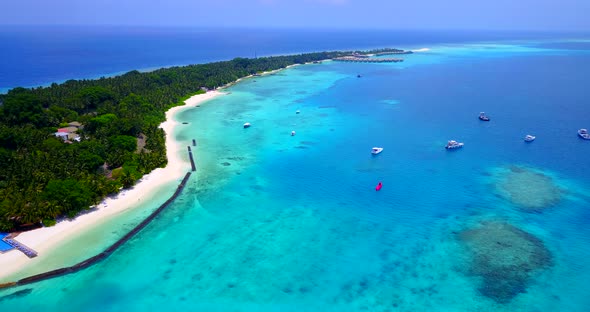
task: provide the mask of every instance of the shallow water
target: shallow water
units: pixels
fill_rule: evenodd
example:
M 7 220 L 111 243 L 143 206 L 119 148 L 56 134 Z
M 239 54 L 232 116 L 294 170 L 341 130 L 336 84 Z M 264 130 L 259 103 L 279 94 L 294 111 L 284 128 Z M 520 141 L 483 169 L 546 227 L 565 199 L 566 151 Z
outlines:
M 590 45 L 577 42 L 572 50 L 563 42 L 556 45 L 520 42 L 516 44 L 447 45 L 405 57 L 401 64 L 349 64 L 332 62 L 294 67 L 272 75 L 248 79 L 226 90 L 231 93 L 181 113 L 176 119 L 189 124 L 179 126 L 176 137 L 187 145 L 194 138 L 198 143 L 195 153 L 198 170 L 180 197 L 162 215 L 107 260 L 79 273 L 0 292 L 0 297 L 31 288 L 19 295 L 0 298 L 0 307 L 22 311 L 44 310 L 99 311 L 142 311 L 161 307 L 201 311 L 584 311 L 590 303 L 585 286 L 590 277 L 590 231 L 586 225 L 590 217 L 590 167 L 584 163 L 590 152 L 590 143 L 577 138 L 576 129 L 590 126 L 587 112 Z M 551 253 L 549 260 L 527 272 L 526 282 L 503 300 L 484 290 L 486 280 L 469 269 L 475 259 L 468 245 L 458 238 L 459 233 L 480 227 L 487 222 L 509 224 Z M 559 190 L 559 199 L 545 209 L 530 211 L 502 191 L 509 168 L 543 175 L 551 182 L 542 188 Z M 448 152 L 442 147 L 450 138 L 466 143 L 463 149 Z M 481 110 L 492 118 L 487 124 L 476 119 Z M 522 141 L 525 134 L 537 135 L 537 140 L 528 144 Z M 385 149 L 378 157 L 369 154 L 374 145 Z M 507 278 L 522 276 L 511 272 L 498 272 Z M 382 191 L 373 190 L 378 181 L 384 182 Z M 241 125 L 247 121 L 253 125 L 246 130 Z

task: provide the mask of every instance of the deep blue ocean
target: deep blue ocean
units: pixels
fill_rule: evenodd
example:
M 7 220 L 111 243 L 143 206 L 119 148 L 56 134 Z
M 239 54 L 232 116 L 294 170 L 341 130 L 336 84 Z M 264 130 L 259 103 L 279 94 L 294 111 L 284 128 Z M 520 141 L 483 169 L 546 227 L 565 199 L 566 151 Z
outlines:
M 130 27 L 48 26 L 0 26 L 0 92 L 5 93 L 9 88 L 39 86 L 74 79 L 86 79 L 125 73 L 131 70 L 151 70 L 163 67 L 227 60 L 237 57 L 251 57 L 334 50 L 363 49 L 474 41 L 517 39 L 580 37 L 580 34 L 507 32 L 445 31 L 340 30 L 259 29 L 233 29 L 213 28 L 209 29 Z
M 68 53 L 46 53 L 43 58 L 80 63 L 70 71 L 46 61 L 34 80 L 32 66 L 18 79 L 2 82 L 5 86 L 46 84 L 58 80 L 106 75 L 126 70 L 233 58 L 319 50 L 391 47 L 426 50 L 405 56 L 401 64 L 356 64 L 329 62 L 297 66 L 268 75 L 249 78 L 224 90 L 226 94 L 178 114 L 174 138 L 186 145 L 196 138 L 195 156 L 198 168 L 180 197 L 137 236 L 104 261 L 84 271 L 30 285 L 0 291 L 1 311 L 138 311 L 155 310 L 224 311 L 588 311 L 587 284 L 590 279 L 590 164 L 590 142 L 577 137 L 576 130 L 589 127 L 590 37 L 569 34 L 541 34 L 409 32 L 318 32 L 234 30 L 200 32 L 144 29 L 113 35 L 113 29 L 58 33 Z M 446 151 L 444 146 L 451 138 L 466 143 L 461 150 Z M 369 154 L 374 145 L 385 148 L 377 157 Z M 476 118 L 482 110 L 492 118 L 488 123 Z M 88 65 L 74 50 L 88 51 Z M 124 234 L 124 229 L 105 227 L 103 231 Z M 529 144 L 522 140 L 527 133 L 538 138 Z M 173 192 L 169 188 L 161 193 L 162 202 Z M 12 38 L 33 38 L 13 31 Z M 250 122 L 253 126 L 244 130 L 243 122 Z M 384 188 L 374 190 L 380 180 Z

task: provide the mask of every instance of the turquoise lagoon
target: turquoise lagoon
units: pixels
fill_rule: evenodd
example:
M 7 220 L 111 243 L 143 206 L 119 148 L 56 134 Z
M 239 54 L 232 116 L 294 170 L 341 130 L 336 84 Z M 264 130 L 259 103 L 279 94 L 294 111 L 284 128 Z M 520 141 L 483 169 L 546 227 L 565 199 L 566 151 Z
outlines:
M 177 115 L 176 139 L 188 145 L 193 138 L 198 142 L 195 154 L 198 169 L 181 195 L 163 214 L 109 258 L 85 271 L 0 292 L 0 308 L 6 311 L 143 311 L 156 309 L 202 311 L 586 311 L 590 303 L 586 288 L 590 275 L 590 196 L 587 191 L 590 184 L 590 143 L 576 137 L 577 128 L 590 128 L 589 100 L 590 43 L 565 41 L 433 46 L 429 51 L 405 56 L 402 64 L 353 64 L 330 62 L 298 66 L 268 75 L 250 78 L 226 89 L 226 94 Z M 443 148 L 449 138 L 465 142 L 463 150 L 447 151 Z M 487 112 L 492 121 L 485 123 L 476 118 L 481 110 Z M 375 157 L 370 154 L 372 146 L 384 146 L 384 152 Z M 537 135 L 537 140 L 528 144 L 522 141 L 525 134 Z M 373 187 L 381 180 L 384 188 L 377 193 Z M 252 122 L 252 128 L 242 129 L 244 122 Z

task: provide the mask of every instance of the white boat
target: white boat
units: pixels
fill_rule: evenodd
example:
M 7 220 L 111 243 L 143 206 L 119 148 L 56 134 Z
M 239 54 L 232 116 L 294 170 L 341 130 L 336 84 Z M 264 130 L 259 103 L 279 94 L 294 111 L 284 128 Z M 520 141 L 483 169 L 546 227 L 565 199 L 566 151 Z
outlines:
M 526 135 L 524 139 L 525 142 L 531 142 L 535 140 L 537 138 L 534 136 L 530 135 Z
M 300 110 L 296 110 L 296 114 L 300 114 Z
M 291 136 L 295 136 L 296 132 L 294 131 L 292 131 L 291 134 Z
M 371 151 L 372 154 L 375 155 L 376 155 L 382 152 L 383 150 L 383 148 L 381 147 L 373 147 Z
M 453 149 L 462 148 L 464 145 L 464 143 L 455 141 L 456 140 L 449 140 L 446 146 L 444 147 L 447 149 Z
M 247 122 L 248 123 L 244 123 L 243 127 L 245 128 L 249 128 L 251 125 L 251 124 Z
M 578 131 L 578 135 L 582 138 L 588 140 L 590 140 L 590 134 L 589 134 L 587 129 L 579 129 Z

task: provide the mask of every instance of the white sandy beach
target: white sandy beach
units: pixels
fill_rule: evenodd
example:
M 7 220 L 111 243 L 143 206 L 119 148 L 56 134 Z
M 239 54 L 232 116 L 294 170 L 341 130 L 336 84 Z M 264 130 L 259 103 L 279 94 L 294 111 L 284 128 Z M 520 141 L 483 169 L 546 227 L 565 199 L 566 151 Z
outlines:
M 100 224 L 130 209 L 142 209 L 141 200 L 148 194 L 155 194 L 161 186 L 176 181 L 180 181 L 190 169 L 190 164 L 181 157 L 181 152 L 185 151 L 184 145 L 174 140 L 172 135 L 175 127 L 179 124 L 173 118 L 181 111 L 223 94 L 219 91 L 210 91 L 204 94 L 196 95 L 185 101 L 185 105 L 172 108 L 166 112 L 166 121 L 159 126 L 166 132 L 166 146 L 168 161 L 166 168 L 159 168 L 146 175 L 131 189 L 123 191 L 115 197 L 106 199 L 96 206 L 96 210 L 79 216 L 73 220 L 65 220 L 51 227 L 46 227 L 22 233 L 15 239 L 38 252 L 38 257 L 31 259 L 27 258 L 23 253 L 13 250 L 0 255 L 0 283 L 10 281 L 6 278 L 26 269 L 38 273 L 58 268 L 59 267 L 48 267 L 46 259 L 49 250 L 53 254 L 58 253 L 65 248 L 63 242 L 86 232 Z M 76 263 L 65 263 L 61 266 L 68 266 Z M 30 270 L 33 266 L 35 270 Z

